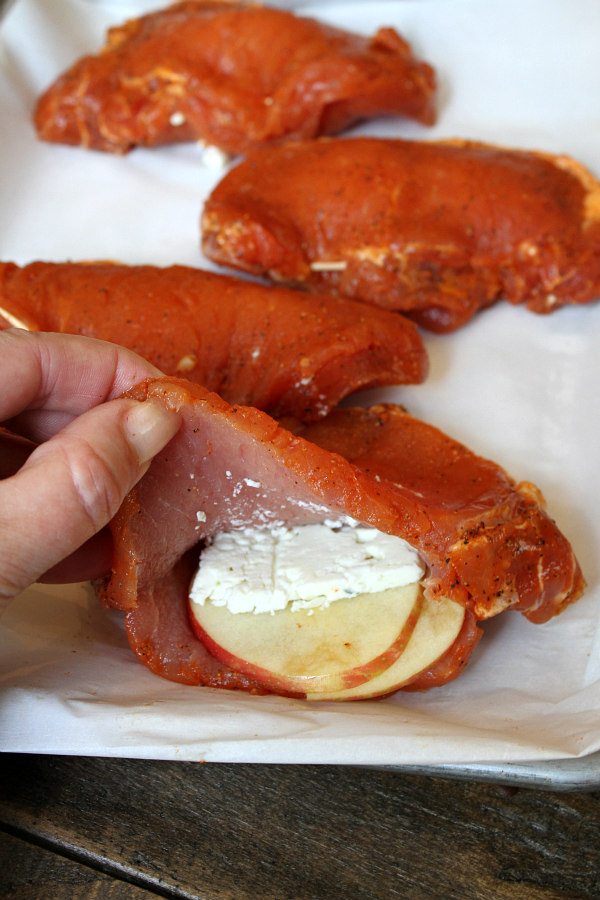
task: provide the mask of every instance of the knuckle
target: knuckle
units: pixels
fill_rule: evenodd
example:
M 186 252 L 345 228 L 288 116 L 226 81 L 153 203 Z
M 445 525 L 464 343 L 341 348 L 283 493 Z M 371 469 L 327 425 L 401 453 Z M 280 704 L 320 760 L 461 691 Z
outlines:
M 101 529 L 116 513 L 122 501 L 124 492 L 120 478 L 115 470 L 90 443 L 81 438 L 68 440 L 63 447 L 63 456 L 68 469 L 68 474 L 81 509 L 89 521 L 94 533 Z

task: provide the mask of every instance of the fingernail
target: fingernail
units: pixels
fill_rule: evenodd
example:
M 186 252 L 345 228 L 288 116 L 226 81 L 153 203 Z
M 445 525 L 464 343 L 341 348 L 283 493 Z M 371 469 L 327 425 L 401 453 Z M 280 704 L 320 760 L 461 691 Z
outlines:
M 130 444 L 134 449 L 141 465 L 152 459 L 170 440 L 177 432 L 181 424 L 180 414 L 167 410 L 160 404 L 151 400 L 146 400 L 135 405 L 126 415 L 124 423 L 125 433 Z

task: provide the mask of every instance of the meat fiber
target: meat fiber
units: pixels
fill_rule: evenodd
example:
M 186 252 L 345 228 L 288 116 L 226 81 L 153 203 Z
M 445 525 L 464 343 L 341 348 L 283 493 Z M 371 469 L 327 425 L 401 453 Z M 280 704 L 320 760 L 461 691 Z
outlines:
M 107 603 L 125 611 L 129 642 L 141 660 L 159 675 L 187 683 L 260 690 L 257 685 L 217 663 L 193 634 L 186 617 L 187 589 L 204 541 L 221 531 L 280 522 L 301 525 L 341 513 L 405 539 L 418 549 L 428 568 L 423 584 L 426 598 L 446 596 L 463 604 L 470 613 L 456 645 L 437 666 L 417 678 L 416 687 L 443 682 L 457 674 L 479 638 L 474 622 L 510 608 L 519 609 L 532 621 L 544 622 L 578 597 L 585 584 L 569 543 L 541 508 L 539 493 L 530 485 L 517 485 L 496 465 L 477 456 L 437 430 L 414 419 L 398 407 L 375 407 L 370 410 L 339 410 L 322 422 L 300 428 L 301 436 L 283 428 L 266 415 L 252 408 L 232 406 L 199 386 L 175 379 L 156 379 L 139 386 L 129 394 L 138 400 L 153 398 L 182 413 L 183 427 L 127 498 L 112 525 L 115 548 L 113 573 L 102 594 Z
M 303 142 L 254 152 L 223 179 L 206 201 L 202 224 L 204 252 L 216 262 L 313 290 L 323 290 L 402 312 L 424 327 L 437 332 L 449 332 L 465 324 L 476 312 L 502 298 L 527 305 L 533 311 L 544 314 L 570 303 L 585 303 L 600 296 L 600 183 L 581 165 L 568 157 L 506 149 L 467 141 L 421 142 L 359 138 Z
M 431 66 L 415 59 L 408 43 L 392 28 L 381 28 L 369 39 L 281 10 L 225 0 L 181 2 L 109 30 L 107 44 L 98 55 L 82 57 L 41 96 L 34 117 L 39 136 L 44 140 L 121 153 L 139 145 L 148 147 L 180 141 L 201 140 L 235 154 L 266 142 L 336 133 L 360 119 L 378 115 L 403 114 L 430 125 L 434 119 L 434 74 Z
M 301 419 L 321 416 L 349 393 L 372 385 L 421 382 L 427 373 L 427 357 L 416 328 L 411 322 L 383 311 L 366 309 L 363 305 L 325 296 L 305 296 L 284 288 L 271 288 L 182 266 L 166 268 L 109 264 L 34 263 L 23 268 L 0 262 L 0 325 L 19 324 L 30 329 L 81 334 L 118 343 L 142 355 L 166 374 L 181 375 L 205 385 L 230 401 L 252 405 L 278 415 L 291 415 Z

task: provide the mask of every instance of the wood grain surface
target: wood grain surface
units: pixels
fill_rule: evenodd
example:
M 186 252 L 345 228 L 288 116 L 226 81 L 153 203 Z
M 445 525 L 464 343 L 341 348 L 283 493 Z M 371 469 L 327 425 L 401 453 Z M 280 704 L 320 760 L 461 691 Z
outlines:
M 0 872 L 2 872 L 1 893 L 3 900 L 69 900 L 150 900 L 156 895 L 133 885 L 118 881 L 94 869 L 3 832 L 0 836 Z
M 0 870 L 4 897 L 137 897 L 134 886 L 161 896 L 218 900 L 366 898 L 527 898 L 600 897 L 600 793 L 561 794 L 451 781 L 375 770 L 326 767 L 225 765 L 5 755 L 0 778 L 0 821 L 8 835 Z M 23 892 L 27 843 L 31 859 L 31 894 Z M 59 885 L 56 891 L 40 889 L 43 884 Z M 67 883 L 73 892 L 59 893 Z

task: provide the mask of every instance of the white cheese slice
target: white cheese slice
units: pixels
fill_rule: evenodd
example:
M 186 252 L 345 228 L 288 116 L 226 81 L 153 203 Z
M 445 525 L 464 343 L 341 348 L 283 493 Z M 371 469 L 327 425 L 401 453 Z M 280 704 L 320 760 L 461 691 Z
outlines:
M 190 601 L 202 605 L 207 601 L 219 606 L 225 606 L 233 613 L 272 613 L 289 605 L 294 610 L 324 607 L 337 600 L 365 593 L 374 593 L 419 582 L 425 572 L 417 551 L 402 539 L 362 525 L 347 517 L 315 524 L 291 527 L 249 528 L 217 534 L 202 553 L 199 568 L 190 588 Z

